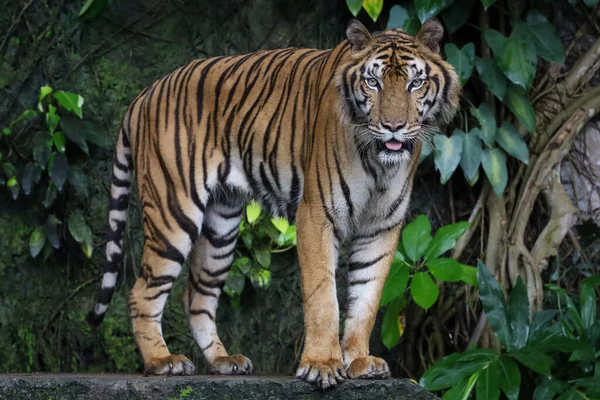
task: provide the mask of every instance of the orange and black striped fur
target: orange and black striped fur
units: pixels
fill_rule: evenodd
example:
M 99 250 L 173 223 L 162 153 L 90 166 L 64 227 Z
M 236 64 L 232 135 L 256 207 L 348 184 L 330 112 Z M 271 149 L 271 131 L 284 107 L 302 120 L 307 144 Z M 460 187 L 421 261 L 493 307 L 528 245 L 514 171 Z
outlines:
M 165 302 L 184 261 L 191 254 L 191 269 L 184 302 L 193 335 L 214 371 L 221 374 L 250 374 L 253 364 L 243 355 L 229 355 L 218 337 L 215 321 L 218 300 L 232 261 L 244 204 L 254 198 L 274 215 L 296 220 L 306 336 L 297 376 L 327 389 L 346 377 L 385 378 L 389 374 L 386 362 L 369 354 L 369 338 L 409 200 L 422 141 L 433 125 L 450 121 L 457 108 L 460 88 L 456 72 L 438 55 L 443 29 L 437 20 L 429 20 L 415 38 L 400 30 L 387 30 L 374 37 L 356 20 L 348 24 L 347 40 L 331 50 L 285 49 L 193 61 L 145 89 L 131 104 L 119 133 L 113 170 L 105 268 L 100 297 L 88 320 L 94 325 L 101 322 L 113 292 L 123 251 L 123 238 L 133 168 L 142 204 L 145 239 L 141 274 L 131 291 L 129 305 L 135 337 L 148 374 L 192 374 L 195 366 L 183 355 L 171 355 L 162 337 L 161 318 Z M 335 280 L 339 245 L 346 240 L 351 247 L 349 263 L 349 309 L 341 344 Z

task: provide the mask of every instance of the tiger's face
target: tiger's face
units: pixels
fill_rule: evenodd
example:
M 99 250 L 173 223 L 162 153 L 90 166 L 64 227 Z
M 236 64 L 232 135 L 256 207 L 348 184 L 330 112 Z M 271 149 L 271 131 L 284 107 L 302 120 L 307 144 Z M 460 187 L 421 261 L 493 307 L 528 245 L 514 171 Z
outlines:
M 442 60 L 439 54 L 439 43 L 443 34 L 443 28 L 437 20 L 428 20 L 415 38 L 400 29 L 386 30 L 373 38 L 359 21 L 350 21 L 347 30 L 347 36 L 353 52 L 350 62 L 344 67 L 338 82 L 345 104 L 345 110 L 349 113 L 354 125 L 361 127 L 354 132 L 360 148 L 369 148 L 382 163 L 391 164 L 409 160 L 413 157 L 418 143 L 430 136 L 438 124 L 450 122 L 458 107 L 460 88 L 458 77 L 451 65 Z

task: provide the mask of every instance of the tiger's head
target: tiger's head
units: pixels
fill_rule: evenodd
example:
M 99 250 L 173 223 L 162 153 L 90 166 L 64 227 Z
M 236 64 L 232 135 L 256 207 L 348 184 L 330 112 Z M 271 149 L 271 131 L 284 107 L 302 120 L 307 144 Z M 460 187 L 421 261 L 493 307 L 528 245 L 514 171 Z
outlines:
M 341 92 L 344 118 L 351 118 L 351 126 L 359 126 L 354 131 L 359 147 L 376 154 L 379 161 L 388 165 L 411 159 L 418 145 L 425 139 L 430 137 L 436 126 L 450 122 L 458 108 L 460 92 L 459 78 L 451 65 L 443 60 L 439 54 L 443 28 L 438 20 L 430 19 L 422 27 L 415 38 L 401 29 L 386 30 L 373 37 L 360 22 L 353 20 L 349 22 L 346 32 L 351 49 L 350 61 L 339 70 L 338 85 Z

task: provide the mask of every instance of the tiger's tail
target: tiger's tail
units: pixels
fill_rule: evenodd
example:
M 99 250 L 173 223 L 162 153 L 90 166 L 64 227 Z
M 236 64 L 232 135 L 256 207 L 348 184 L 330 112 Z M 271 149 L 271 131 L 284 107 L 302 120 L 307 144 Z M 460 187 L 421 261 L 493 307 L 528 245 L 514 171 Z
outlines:
M 103 269 L 103 276 L 101 289 L 95 307 L 88 313 L 87 318 L 88 323 L 93 326 L 99 325 L 103 320 L 114 291 L 116 285 L 120 264 L 123 259 L 123 240 L 127 219 L 128 206 L 130 195 L 133 164 L 129 136 L 124 127 L 122 127 L 118 138 L 114 157 L 108 220 L 109 224 L 106 235 L 106 259 Z

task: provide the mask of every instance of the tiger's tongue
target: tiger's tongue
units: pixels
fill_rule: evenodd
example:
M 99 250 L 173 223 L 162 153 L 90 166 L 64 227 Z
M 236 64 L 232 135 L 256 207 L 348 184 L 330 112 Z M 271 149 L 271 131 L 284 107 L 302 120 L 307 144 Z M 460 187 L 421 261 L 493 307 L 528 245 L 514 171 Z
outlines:
M 386 142 L 385 141 L 385 145 L 388 150 L 397 151 L 401 149 L 403 144 L 402 143 L 402 142 L 392 139 Z

